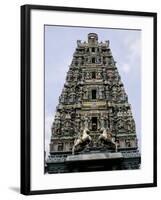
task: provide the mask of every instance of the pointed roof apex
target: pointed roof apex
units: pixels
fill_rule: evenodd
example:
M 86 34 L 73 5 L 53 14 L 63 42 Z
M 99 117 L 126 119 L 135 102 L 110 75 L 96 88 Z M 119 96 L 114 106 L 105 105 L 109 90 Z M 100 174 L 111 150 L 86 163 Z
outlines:
M 98 41 L 98 35 L 95 33 L 89 33 L 88 36 L 88 42 L 91 43 L 92 42 L 93 43 Z

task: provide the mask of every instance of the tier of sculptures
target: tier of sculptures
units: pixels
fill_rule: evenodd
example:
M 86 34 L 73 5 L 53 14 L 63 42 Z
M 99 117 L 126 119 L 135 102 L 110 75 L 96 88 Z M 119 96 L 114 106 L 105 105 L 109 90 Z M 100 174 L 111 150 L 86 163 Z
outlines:
M 101 71 L 96 73 L 91 71 L 92 72 L 82 72 L 82 70 L 81 69 L 79 73 L 77 72 L 76 74 L 80 74 L 76 76 L 74 75 L 75 71 L 72 72 L 73 69 L 70 69 L 71 72 L 67 74 L 67 81 L 64 85 L 64 87 L 62 93 L 60 97 L 60 103 L 65 104 L 77 103 L 82 101 L 83 100 L 90 100 L 92 99 L 91 94 L 91 86 L 88 84 L 87 86 L 85 80 L 89 80 L 93 81 L 92 75 L 92 73 L 95 81 L 100 79 L 102 80 L 102 84 L 96 85 L 95 88 L 97 92 L 97 99 L 104 99 L 116 102 L 123 102 L 127 101 L 127 96 L 124 89 L 123 84 L 120 79 L 120 78 L 116 69 L 114 71 L 110 70 L 106 72 Z M 83 78 L 85 73 L 86 79 Z M 77 77 L 77 79 L 76 80 L 72 77 Z
M 116 108 L 112 107 L 105 112 L 105 113 L 101 115 L 100 113 L 95 114 L 95 115 L 98 119 L 98 128 L 105 126 L 105 123 L 113 132 L 117 132 L 117 133 L 121 132 L 134 133 L 135 131 L 135 124 L 134 120 L 132 116 L 131 109 L 128 107 L 122 107 L 124 106 Z M 84 126 L 87 127 L 87 123 L 91 128 L 91 119 L 93 115 L 94 114 L 88 114 L 81 116 L 81 114 L 77 113 L 76 113 L 74 108 L 72 109 L 73 108 L 66 110 L 62 109 L 56 112 L 55 119 L 53 123 L 52 129 L 55 136 L 58 135 L 65 135 L 67 130 L 69 135 L 73 135 L 73 131 L 75 134 L 78 133 Z

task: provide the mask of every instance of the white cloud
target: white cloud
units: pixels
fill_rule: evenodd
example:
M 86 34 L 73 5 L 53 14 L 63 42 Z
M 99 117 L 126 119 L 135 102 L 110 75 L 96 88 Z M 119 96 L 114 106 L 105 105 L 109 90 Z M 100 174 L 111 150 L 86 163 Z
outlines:
M 124 73 L 128 74 L 130 71 L 130 65 L 125 63 L 124 63 L 121 68 Z
M 123 73 L 127 74 L 131 72 L 133 68 L 140 67 L 141 50 L 141 39 L 140 35 L 135 36 L 129 35 L 123 40 L 122 39 L 123 45 L 123 47 L 126 51 L 126 55 L 124 55 L 124 59 L 123 57 L 120 64 L 120 68 Z
M 130 47 L 131 53 L 133 56 L 134 57 L 140 57 L 141 49 L 141 43 L 140 38 L 137 38 L 136 40 L 131 43 Z
M 134 37 L 136 38 L 131 37 L 127 37 L 125 41 L 125 48 L 129 49 L 128 50 L 128 53 L 127 57 L 130 63 L 131 63 L 139 59 L 140 59 L 141 55 L 141 37 Z

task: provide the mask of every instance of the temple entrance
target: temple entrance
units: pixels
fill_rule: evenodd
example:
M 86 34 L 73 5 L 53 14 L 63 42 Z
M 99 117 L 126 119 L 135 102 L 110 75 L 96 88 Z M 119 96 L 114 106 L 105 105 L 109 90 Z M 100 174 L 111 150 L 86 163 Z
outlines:
M 97 117 L 92 117 L 92 131 L 96 131 L 97 129 Z

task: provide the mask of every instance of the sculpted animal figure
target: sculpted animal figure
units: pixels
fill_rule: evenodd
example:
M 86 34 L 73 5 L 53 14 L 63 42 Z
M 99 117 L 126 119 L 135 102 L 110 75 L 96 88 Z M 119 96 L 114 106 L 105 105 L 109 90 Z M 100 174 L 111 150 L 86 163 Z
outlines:
M 89 133 L 89 129 L 87 128 L 86 127 L 83 131 L 82 137 L 81 135 L 78 139 L 75 140 L 72 150 L 72 151 L 73 156 L 75 152 L 75 148 L 79 146 L 85 146 L 91 142 L 92 140 L 91 136 L 87 133 Z
M 99 136 L 98 141 L 99 141 L 104 144 L 110 144 L 115 150 L 116 153 L 117 151 L 117 143 L 114 142 L 112 137 L 112 133 L 110 131 L 106 132 L 108 131 L 104 128 L 101 128 L 101 130 L 102 134 Z

